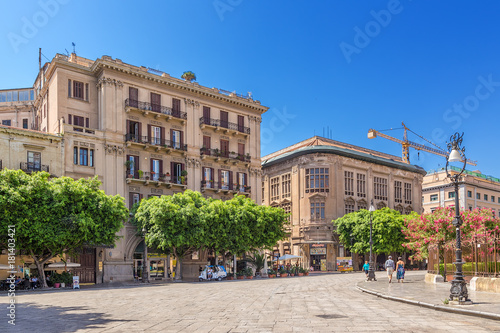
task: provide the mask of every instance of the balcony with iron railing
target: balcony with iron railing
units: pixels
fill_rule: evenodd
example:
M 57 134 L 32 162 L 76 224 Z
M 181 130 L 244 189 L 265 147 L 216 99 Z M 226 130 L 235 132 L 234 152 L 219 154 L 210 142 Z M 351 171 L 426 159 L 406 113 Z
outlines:
M 207 148 L 202 147 L 201 149 L 200 147 L 200 154 L 202 159 L 206 157 L 207 156 L 209 156 L 217 160 L 224 158 L 230 160 L 232 160 L 235 164 L 239 162 L 248 163 L 252 160 L 249 154 L 244 155 L 233 152 L 226 151 L 220 150 L 216 148 L 215 149 Z
M 181 176 L 170 176 L 169 172 L 168 174 L 162 173 L 148 172 L 136 171 L 132 173 L 128 168 L 126 174 L 126 182 L 129 183 L 136 181 L 144 183 L 146 186 L 152 183 L 156 185 L 156 186 L 165 185 L 169 188 L 173 185 L 177 185 L 183 187 L 187 186 L 187 177 Z
M 24 171 L 25 172 L 35 172 L 42 171 L 49 172 L 49 166 L 47 165 L 42 165 L 38 163 L 30 162 L 21 162 L 20 165 L 20 169 Z
M 154 104 L 147 102 L 139 101 L 127 98 L 125 101 L 125 104 L 128 109 L 133 108 L 146 112 L 146 113 L 150 111 L 167 116 L 175 117 L 176 118 L 186 120 L 187 118 L 187 113 L 179 110 L 175 110 L 170 107 L 164 106 L 158 104 Z
M 200 120 L 200 125 L 203 129 L 204 126 L 211 126 L 216 128 L 217 131 L 219 129 L 224 130 L 224 129 L 228 130 L 233 131 L 236 133 L 250 134 L 250 128 L 234 123 L 226 121 L 223 121 L 219 119 L 208 118 L 206 117 L 201 117 Z
M 134 134 L 125 134 L 125 142 L 129 143 L 133 143 L 145 146 L 155 146 L 158 150 L 162 148 L 169 150 L 172 149 L 182 151 L 187 151 L 187 144 L 182 144 L 179 142 L 175 142 L 167 140 L 161 138 L 145 136 L 141 136 Z
M 241 185 L 236 183 L 232 184 L 227 182 L 218 182 L 211 180 L 202 180 L 201 183 L 201 188 L 203 191 L 206 190 L 212 190 L 217 192 L 224 191 L 231 191 L 237 193 L 239 192 L 243 194 L 247 194 L 251 192 L 251 187 L 246 185 Z

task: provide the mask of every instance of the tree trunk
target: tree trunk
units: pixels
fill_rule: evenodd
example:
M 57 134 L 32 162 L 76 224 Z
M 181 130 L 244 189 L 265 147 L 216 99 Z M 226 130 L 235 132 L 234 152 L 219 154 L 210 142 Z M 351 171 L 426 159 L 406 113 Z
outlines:
M 35 264 L 37 267 L 39 274 L 39 278 L 41 281 L 42 288 L 48 288 L 44 270 L 44 266 L 45 262 L 46 262 L 54 256 L 50 255 L 49 255 L 42 260 L 41 260 L 35 255 L 31 251 L 31 255 L 34 260 Z
M 176 263 L 175 274 L 175 280 L 182 280 L 182 257 L 176 254 L 176 259 L 177 259 Z

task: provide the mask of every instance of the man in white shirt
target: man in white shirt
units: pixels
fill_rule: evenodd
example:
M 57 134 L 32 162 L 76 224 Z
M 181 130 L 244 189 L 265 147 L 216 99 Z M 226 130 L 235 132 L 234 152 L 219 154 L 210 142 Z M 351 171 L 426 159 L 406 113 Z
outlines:
M 392 276 L 394 272 L 395 268 L 395 264 L 393 260 L 392 261 L 392 256 L 389 256 L 387 261 L 385 262 L 384 267 L 386 270 L 388 275 L 389 281 L 390 284 L 392 280 Z

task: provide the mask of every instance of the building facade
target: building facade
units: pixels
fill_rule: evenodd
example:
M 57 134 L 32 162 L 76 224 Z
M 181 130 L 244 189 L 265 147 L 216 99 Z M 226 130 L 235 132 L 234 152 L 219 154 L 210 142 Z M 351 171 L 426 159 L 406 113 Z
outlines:
M 372 200 L 376 209 L 388 207 L 406 214 L 412 211 L 422 213 L 421 196 L 421 185 L 425 171 L 419 167 L 402 163 L 401 158 L 332 140 L 316 136 L 262 158 L 262 204 L 281 207 L 290 214 L 289 238 L 278 244 L 274 251 L 282 255 L 287 253 L 302 256 L 302 262 L 305 267 L 312 267 L 316 270 L 327 271 L 337 270 L 336 259 L 348 255 L 335 235 L 332 220 L 341 217 L 345 214 L 362 209 L 368 209 Z
M 490 176 L 485 175 L 478 171 L 469 171 L 465 170 L 459 186 L 459 202 L 461 210 L 472 210 L 478 208 L 487 208 L 492 209 L 494 216 L 500 216 L 500 179 Z M 447 177 L 445 169 L 443 169 L 429 171 L 423 180 L 422 188 L 422 202 L 425 213 L 430 213 L 439 207 L 448 207 L 455 206 L 455 191 L 454 186 Z M 460 170 L 452 166 L 450 172 L 454 174 L 458 173 Z
M 20 89 L 12 89 L 0 90 L 0 123 L 1 125 L 27 129 L 37 129 L 35 125 L 34 110 L 33 103 L 35 96 L 33 88 L 24 88 Z
M 260 202 L 261 167 L 260 150 L 260 129 L 261 115 L 269 109 L 253 99 L 250 94 L 245 96 L 213 88 L 203 87 L 197 83 L 175 78 L 165 73 L 124 63 L 120 60 L 105 56 L 94 61 L 71 54 L 67 56 L 58 54 L 42 68 L 34 84 L 35 97 L 34 104 L 36 124 L 42 132 L 61 134 L 65 138 L 62 156 L 64 163 L 63 175 L 75 178 L 98 176 L 106 193 L 110 195 L 121 194 L 129 207 L 143 198 L 177 193 L 189 188 L 201 192 L 206 196 L 225 200 L 238 193 Z M 127 223 L 118 235 L 122 237 L 115 247 L 98 249 L 94 252 L 95 282 L 124 281 L 142 275 L 142 262 L 145 250 L 143 240 L 134 226 Z M 151 278 L 165 279 L 169 260 L 167 256 L 150 249 L 147 254 L 150 259 Z M 183 263 L 184 276 L 196 276 L 199 266 L 207 261 L 207 254 L 199 254 Z

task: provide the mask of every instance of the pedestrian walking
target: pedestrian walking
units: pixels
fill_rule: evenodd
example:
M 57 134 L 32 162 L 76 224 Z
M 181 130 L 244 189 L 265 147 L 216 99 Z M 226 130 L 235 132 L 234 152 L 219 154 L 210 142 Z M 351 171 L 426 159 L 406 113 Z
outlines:
M 386 270 L 388 275 L 389 281 L 390 284 L 392 281 L 392 276 L 394 272 L 395 268 L 395 264 L 393 260 L 392 261 L 392 256 L 389 256 L 384 265 L 384 267 Z
M 363 268 L 362 268 L 365 273 L 366 277 L 368 277 L 369 268 L 370 268 L 368 261 L 365 261 L 365 264 L 363 266 Z
M 404 263 L 402 260 L 402 257 L 398 257 L 398 260 L 396 264 L 397 270 L 397 279 L 399 284 L 399 282 L 403 283 L 404 281 L 404 276 L 405 272 Z

